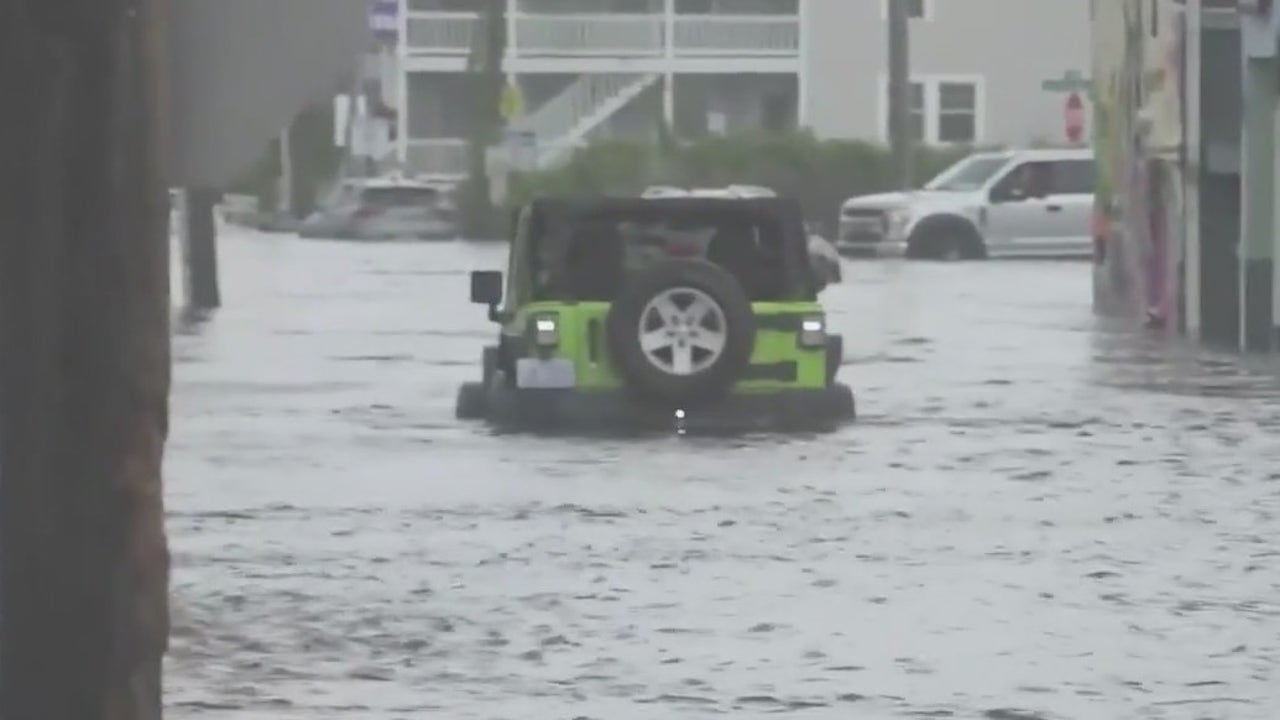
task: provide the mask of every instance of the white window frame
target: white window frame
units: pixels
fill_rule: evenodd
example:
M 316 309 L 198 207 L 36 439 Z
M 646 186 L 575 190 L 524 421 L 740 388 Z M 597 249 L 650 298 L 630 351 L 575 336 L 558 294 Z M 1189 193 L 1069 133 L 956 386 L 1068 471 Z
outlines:
M 921 0 L 923 15 L 919 17 L 913 17 L 912 20 L 923 21 L 932 21 L 936 15 L 936 0 Z M 887 22 L 889 15 L 889 8 L 888 4 L 889 0 L 880 0 L 881 19 Z
M 911 82 L 923 84 L 924 100 L 924 144 L 940 146 L 971 144 L 978 145 L 984 143 L 986 132 L 986 96 L 985 79 L 982 75 L 964 74 L 921 74 L 910 77 Z M 973 85 L 975 90 L 974 127 L 976 136 L 969 143 L 959 142 L 943 142 L 939 140 L 940 108 L 939 85 L 952 83 Z M 888 142 L 889 138 L 888 125 L 888 77 L 882 73 L 879 77 L 879 92 L 877 122 L 880 140 Z

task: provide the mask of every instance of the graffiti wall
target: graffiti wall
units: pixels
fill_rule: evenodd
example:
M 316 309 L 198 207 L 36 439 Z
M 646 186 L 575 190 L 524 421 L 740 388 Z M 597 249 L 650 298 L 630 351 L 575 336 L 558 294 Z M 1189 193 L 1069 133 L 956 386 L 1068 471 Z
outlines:
M 1150 324 L 1167 327 L 1175 318 L 1177 268 L 1181 251 L 1180 153 L 1183 146 L 1182 74 L 1184 25 L 1180 4 L 1172 0 L 1093 0 L 1094 147 L 1099 162 L 1095 206 L 1095 305 L 1100 312 L 1145 317 Z

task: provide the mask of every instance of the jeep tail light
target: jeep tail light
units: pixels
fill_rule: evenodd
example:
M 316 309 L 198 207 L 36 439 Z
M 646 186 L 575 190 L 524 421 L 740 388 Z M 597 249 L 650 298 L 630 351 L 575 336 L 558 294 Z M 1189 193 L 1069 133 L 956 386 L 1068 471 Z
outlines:
M 536 346 L 546 348 L 555 347 L 559 343 L 558 325 L 554 316 L 536 316 L 533 321 L 533 338 Z
M 801 347 L 808 348 L 818 348 L 825 347 L 827 340 L 825 318 L 821 316 L 809 316 L 802 320 L 798 341 Z

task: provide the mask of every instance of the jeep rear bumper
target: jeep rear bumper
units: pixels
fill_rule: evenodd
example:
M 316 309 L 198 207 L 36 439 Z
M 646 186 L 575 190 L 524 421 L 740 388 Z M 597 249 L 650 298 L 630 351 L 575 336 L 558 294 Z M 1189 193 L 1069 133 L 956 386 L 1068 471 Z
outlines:
M 821 389 L 732 394 L 712 405 L 691 409 L 645 403 L 622 391 L 540 390 L 520 390 L 494 384 L 486 389 L 477 382 L 463 387 L 459 394 L 459 416 L 467 393 L 483 398 L 470 414 L 479 415 L 496 427 L 521 431 L 626 432 L 645 431 L 730 432 L 772 431 L 817 431 L 831 429 L 856 417 L 855 398 L 848 386 L 838 382 Z

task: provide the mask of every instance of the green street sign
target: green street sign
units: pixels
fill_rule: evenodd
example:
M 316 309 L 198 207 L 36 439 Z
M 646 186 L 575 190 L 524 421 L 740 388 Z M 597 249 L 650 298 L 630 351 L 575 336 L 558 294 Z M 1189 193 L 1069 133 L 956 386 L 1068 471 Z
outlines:
M 1069 70 L 1059 78 L 1047 79 L 1041 83 L 1042 90 L 1049 92 L 1061 93 L 1084 92 L 1089 91 L 1092 86 L 1092 81 L 1077 70 Z

